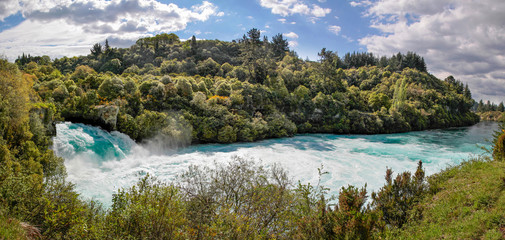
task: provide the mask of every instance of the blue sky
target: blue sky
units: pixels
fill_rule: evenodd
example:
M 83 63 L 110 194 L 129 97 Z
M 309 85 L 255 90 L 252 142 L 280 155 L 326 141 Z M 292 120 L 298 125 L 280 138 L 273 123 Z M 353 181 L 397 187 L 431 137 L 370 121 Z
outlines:
M 187 39 L 194 35 L 199 39 L 218 39 L 228 41 L 239 38 L 251 28 L 258 28 L 269 38 L 280 32 L 290 41 L 290 48 L 294 50 L 304 59 L 318 60 L 317 54 L 323 47 L 341 54 L 356 51 L 368 51 L 378 55 L 390 55 L 399 52 L 414 51 L 425 57 L 430 72 L 441 78 L 452 75 L 470 85 L 474 98 L 499 102 L 505 100 L 505 7 L 504 0 L 270 0 L 251 0 L 247 1 L 215 0 L 202 1 L 198 0 L 0 0 L 0 53 L 12 61 L 24 52 L 34 55 L 48 55 L 52 57 L 87 55 L 93 43 L 102 42 L 107 38 L 113 47 L 128 47 L 138 38 L 164 32 L 174 32 L 182 39 Z

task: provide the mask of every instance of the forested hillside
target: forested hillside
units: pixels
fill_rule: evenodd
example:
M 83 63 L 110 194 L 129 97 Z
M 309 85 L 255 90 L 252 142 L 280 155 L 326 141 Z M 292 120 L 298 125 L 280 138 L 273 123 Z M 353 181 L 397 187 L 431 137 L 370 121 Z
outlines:
M 31 75 L 23 73 L 13 64 L 0 60 L 0 92 L 1 96 L 0 135 L 0 239 L 255 239 L 394 239 L 416 237 L 428 239 L 437 238 L 475 238 L 502 239 L 504 235 L 504 177 L 505 135 L 503 128 L 495 134 L 492 148 L 493 160 L 485 158 L 467 162 L 430 177 L 425 177 L 421 161 L 414 174 L 406 172 L 394 176 L 392 169 L 386 170 L 385 186 L 371 196 L 370 205 L 366 204 L 369 195 L 365 189 L 352 186 L 343 187 L 337 199 L 327 194 L 329 190 L 326 186 L 295 183 L 288 178 L 285 171 L 275 166 L 265 168 L 253 160 L 236 158 L 227 165 L 216 165 L 210 168 L 191 167 L 173 182 L 163 183 L 150 176 L 144 177 L 134 186 L 116 191 L 111 208 L 105 209 L 97 202 L 80 199 L 72 184 L 65 181 L 66 175 L 62 159 L 55 157 L 50 149 L 50 135 L 55 133 L 50 123 L 57 119 L 55 105 L 41 102 L 41 98 L 30 88 L 33 80 Z M 321 177 L 325 175 L 324 169 L 320 169 Z
M 469 110 L 474 105 L 469 88 L 450 76 L 442 81 L 427 72 L 423 58 L 414 53 L 398 54 L 391 57 L 377 57 L 368 53 L 347 53 L 342 59 L 334 52 L 324 49 L 319 53 L 320 62 L 304 61 L 288 48 L 287 40 L 280 34 L 270 39 L 261 36 L 258 30 L 252 29 L 243 38 L 229 42 L 214 40 L 192 40 L 182 41 L 174 34 L 163 34 L 148 38 L 140 39 L 130 48 L 123 49 L 111 48 L 108 43 L 93 45 L 88 56 L 51 60 L 47 57 L 20 56 L 16 61 L 17 65 L 34 83 L 33 89 L 37 92 L 43 102 L 54 105 L 60 119 L 89 123 L 120 131 L 139 141 L 150 138 L 156 138 L 173 145 L 193 143 L 251 141 L 267 138 L 291 136 L 297 133 L 387 133 L 470 125 L 478 121 L 478 117 Z

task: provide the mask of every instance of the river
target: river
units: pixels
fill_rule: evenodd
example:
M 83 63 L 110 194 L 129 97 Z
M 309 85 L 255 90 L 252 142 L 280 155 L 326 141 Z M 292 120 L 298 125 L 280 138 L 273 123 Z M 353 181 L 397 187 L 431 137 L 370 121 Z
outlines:
M 470 127 L 422 131 L 397 134 L 361 135 L 304 134 L 289 138 L 272 139 L 249 143 L 193 145 L 182 149 L 152 152 L 149 147 L 137 144 L 127 136 L 118 132 L 107 132 L 99 128 L 81 124 L 67 122 L 56 125 L 57 133 L 53 140 L 53 149 L 57 155 L 64 158 L 68 175 L 67 180 L 73 182 L 83 198 L 98 200 L 108 207 L 111 203 L 112 195 L 119 188 L 131 186 L 141 177 L 148 173 L 163 181 L 172 181 L 178 175 L 187 170 L 190 165 L 220 164 L 231 160 L 233 156 L 240 156 L 260 161 L 265 165 L 279 164 L 287 170 L 294 182 L 317 184 L 319 167 L 328 172 L 320 181 L 331 189 L 330 193 L 336 194 L 341 187 L 350 184 L 360 187 L 366 184 L 369 191 L 378 190 L 384 183 L 384 176 L 387 166 L 397 173 L 408 170 L 414 172 L 418 161 L 422 159 L 427 174 L 433 174 L 451 165 L 457 164 L 462 161 L 486 153 L 481 147 L 491 148 L 490 141 L 493 132 L 499 127 L 495 122 L 482 122 Z

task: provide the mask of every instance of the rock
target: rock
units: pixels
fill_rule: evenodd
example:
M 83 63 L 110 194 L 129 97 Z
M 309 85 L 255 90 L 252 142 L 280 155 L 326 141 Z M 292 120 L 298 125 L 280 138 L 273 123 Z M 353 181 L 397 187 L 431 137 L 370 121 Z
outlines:
M 114 130 L 116 129 L 117 119 L 117 118 L 119 111 L 119 107 L 115 105 L 98 105 L 94 107 L 94 108 L 99 119 L 97 119 L 103 123 L 103 124 L 107 125 L 107 128 Z

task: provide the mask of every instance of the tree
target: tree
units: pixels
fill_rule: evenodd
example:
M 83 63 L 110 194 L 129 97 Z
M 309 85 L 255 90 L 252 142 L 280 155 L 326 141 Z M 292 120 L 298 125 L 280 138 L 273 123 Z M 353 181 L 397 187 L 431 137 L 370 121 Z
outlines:
M 319 74 L 321 75 L 323 82 L 333 82 L 334 85 L 336 85 L 336 89 L 340 91 L 344 91 L 345 89 L 342 84 L 341 79 L 338 79 L 337 74 L 337 69 L 342 67 L 343 63 L 337 54 L 331 51 L 326 50 L 324 47 L 318 55 L 320 57 Z
M 268 74 L 268 68 L 274 68 L 275 66 L 274 60 L 268 57 L 268 52 L 267 45 L 261 43 L 260 39 L 261 35 L 260 31 L 256 28 L 252 28 L 248 33 L 248 37 L 244 36 L 241 45 L 241 52 L 240 56 L 242 60 L 244 65 L 248 67 L 249 78 L 251 82 L 261 83 L 265 80 Z
M 253 44 L 259 44 L 260 42 L 261 33 L 258 29 L 254 28 L 250 30 L 249 30 L 247 34 L 249 38 L 249 41 Z
M 497 111 L 504 112 L 505 112 L 505 109 L 503 101 L 502 103 L 501 101 L 497 108 Z
M 9 144 L 23 140 L 27 140 L 26 130 L 24 128 L 29 119 L 29 113 L 30 107 L 29 102 L 33 83 L 27 78 L 23 78 L 21 73 L 18 69 L 17 65 L 9 63 L 8 60 L 0 59 L 0 139 L 5 141 Z
M 483 112 L 485 111 L 484 106 L 483 100 L 481 99 L 478 104 L 477 111 L 478 112 Z
M 197 51 L 197 46 L 198 48 L 197 44 L 196 37 L 193 35 L 191 39 L 190 48 L 191 46 L 191 53 L 193 56 L 196 55 Z
M 279 60 L 283 58 L 285 56 L 286 52 L 289 52 L 288 41 L 285 39 L 284 39 L 282 34 L 276 34 L 272 39 L 272 49 L 274 57 Z
M 117 74 L 121 73 L 123 69 L 122 64 L 120 60 L 116 58 L 115 58 L 108 61 L 104 64 L 102 66 L 100 69 L 100 71 L 105 72 L 109 71 Z
M 110 53 L 111 48 L 108 42 L 108 39 L 106 39 L 104 48 L 104 52 L 107 54 L 109 51 Z
M 193 94 L 192 86 L 190 82 L 187 78 L 181 78 L 177 80 L 176 87 L 178 91 L 179 96 L 185 97 L 186 98 L 191 99 Z
M 104 62 L 105 61 L 113 57 L 112 54 L 113 56 L 113 50 L 110 46 L 108 40 L 109 39 L 106 39 L 104 47 L 103 52 L 105 56 Z
M 205 60 L 198 63 L 196 67 L 199 74 L 199 75 L 204 76 L 210 75 L 215 76 L 219 71 L 221 67 L 218 63 L 211 58 L 209 58 Z
M 464 89 L 463 94 L 467 99 L 472 99 L 471 93 L 469 89 L 468 84 L 466 84 Z
M 112 78 L 108 78 L 103 81 L 98 90 L 98 94 L 99 93 L 101 97 L 105 98 L 108 100 L 112 100 L 125 94 L 124 85 L 123 81 L 119 78 L 118 77 L 114 77 Z
M 102 53 L 102 45 L 99 43 L 95 43 L 91 49 L 91 51 L 90 49 L 92 55 L 96 58 L 98 58 Z

